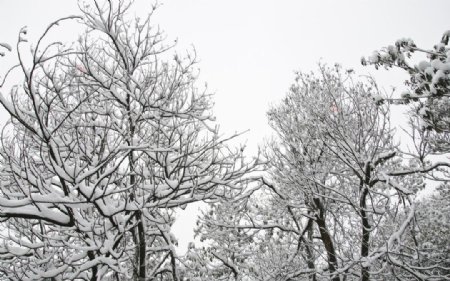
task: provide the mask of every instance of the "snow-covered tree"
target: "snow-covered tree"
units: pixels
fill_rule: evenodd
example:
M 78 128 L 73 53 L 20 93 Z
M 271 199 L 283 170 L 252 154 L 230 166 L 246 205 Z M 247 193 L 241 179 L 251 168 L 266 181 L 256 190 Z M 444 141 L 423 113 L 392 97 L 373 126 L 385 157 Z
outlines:
M 417 203 L 416 214 L 405 241 L 403 247 L 399 247 L 397 258 L 392 260 L 396 266 L 392 271 L 392 275 L 401 280 L 417 279 L 444 280 L 450 279 L 449 260 L 446 247 L 446 235 L 441 234 L 450 231 L 446 216 L 448 212 L 448 184 L 450 180 L 449 162 L 450 144 L 450 51 L 449 44 L 450 30 L 443 33 L 442 40 L 430 49 L 419 48 L 411 39 L 399 39 L 394 44 L 375 52 L 368 58 L 363 58 L 361 63 L 373 65 L 377 68 L 382 66 L 387 69 L 395 67 L 405 70 L 410 77 L 405 83 L 410 89 L 397 98 L 386 98 L 378 97 L 379 102 L 387 101 L 392 104 L 411 104 L 409 133 L 414 143 L 412 151 L 408 151 L 409 156 L 417 163 L 412 172 L 424 173 L 431 184 L 437 185 L 438 192 L 430 197 L 426 197 Z M 426 55 L 426 60 L 415 58 L 421 55 Z
M 440 42 L 434 45 L 432 49 L 424 49 L 417 46 L 412 39 L 405 38 L 396 41 L 394 45 L 390 45 L 379 51 L 374 51 L 370 57 L 366 58 L 362 58 L 362 65 L 373 65 L 378 69 L 381 65 L 387 69 L 395 67 L 406 71 L 410 77 L 405 83 L 410 89 L 401 94 L 402 97 L 385 99 L 379 96 L 377 98 L 379 102 L 387 101 L 401 103 L 415 103 L 416 111 L 421 118 L 423 122 L 424 127 L 440 132 L 450 133 L 450 114 L 448 109 L 450 106 L 450 49 L 449 44 L 450 34 L 450 30 L 444 33 Z M 414 53 L 425 54 L 428 60 L 420 60 L 414 59 Z
M 268 115 L 271 126 L 277 132 L 277 138 L 269 144 L 266 153 L 268 176 L 248 185 L 246 191 L 233 199 L 215 204 L 203 216 L 197 229 L 200 238 L 208 241 L 205 248 L 191 248 L 184 263 L 191 280 L 312 280 L 386 280 L 391 277 L 393 271 L 400 272 L 399 276 L 421 276 L 432 280 L 444 276 L 424 268 L 415 268 L 413 263 L 400 263 L 405 243 L 409 243 L 408 233 L 414 223 L 414 200 L 416 193 L 424 188 L 423 177 L 416 173 L 435 168 L 432 164 L 424 168 L 417 161 L 405 159 L 393 141 L 393 131 L 390 126 L 388 105 L 376 105 L 372 97 L 380 94 L 374 81 L 356 82 L 351 73 L 342 70 L 339 66 L 332 68 L 321 66 L 319 75 L 299 73 L 293 86 L 281 103 L 270 110 Z M 196 260 L 202 260 L 201 271 L 196 269 Z M 438 267 L 443 263 L 433 264 Z
M 324 275 L 333 280 L 339 280 L 343 276 L 358 276 L 363 280 L 369 280 L 372 268 L 369 260 L 376 250 L 376 244 L 373 237 L 378 235 L 377 225 L 391 215 L 390 210 L 392 202 L 401 202 L 413 194 L 416 190 L 404 188 L 389 174 L 392 169 L 399 167 L 395 160 L 398 156 L 396 147 L 393 143 L 387 107 L 378 108 L 370 97 L 378 92 L 375 82 L 355 82 L 351 74 L 344 72 L 338 65 L 334 70 L 321 66 L 319 76 L 299 74 L 290 92 L 281 104 L 269 111 L 269 119 L 280 140 L 272 146 L 272 157 L 280 160 L 271 169 L 273 177 L 273 189 L 289 200 L 293 200 L 303 208 L 298 211 L 298 220 L 306 223 L 312 220 L 313 236 L 317 234 L 319 243 L 313 243 L 316 257 L 313 264 L 322 272 L 312 276 L 313 279 Z
M 447 183 L 438 188 L 436 193 L 417 202 L 415 216 L 412 222 L 406 230 L 402 245 L 395 250 L 390 256 L 390 261 L 393 265 L 390 270 L 386 280 L 450 280 L 450 251 L 449 247 L 450 243 L 449 237 L 447 234 L 450 230 L 450 224 L 449 219 L 450 215 L 449 198 L 449 187 Z
M 227 144 L 228 138 L 222 138 L 213 123 L 211 99 L 209 93 L 196 87 L 195 57 L 191 54 L 170 56 L 171 45 L 164 45 L 164 35 L 152 25 L 152 12 L 144 19 L 128 19 L 127 12 L 131 4 L 126 1 L 94 1 L 90 5 L 80 4 L 81 16 L 72 16 L 55 21 L 46 30 L 31 50 L 31 60 L 23 47 L 26 43 L 26 29 L 21 29 L 17 43 L 18 65 L 7 71 L 0 88 L 0 101 L 11 117 L 3 131 L 0 155 L 0 214 L 1 220 L 0 277 L 5 280 L 152 280 L 179 280 L 177 255 L 175 251 L 176 239 L 171 232 L 175 210 L 193 202 L 223 197 L 229 188 L 237 190 L 243 177 L 254 168 L 254 163 L 245 163 L 241 149 L 232 149 Z M 58 42 L 47 43 L 48 33 L 67 20 L 74 20 L 84 27 L 85 33 L 69 45 Z M 10 89 L 5 89 L 5 80 L 14 72 L 22 74 L 22 80 Z M 3 48 L 10 49 L 9 45 L 1 44 Z

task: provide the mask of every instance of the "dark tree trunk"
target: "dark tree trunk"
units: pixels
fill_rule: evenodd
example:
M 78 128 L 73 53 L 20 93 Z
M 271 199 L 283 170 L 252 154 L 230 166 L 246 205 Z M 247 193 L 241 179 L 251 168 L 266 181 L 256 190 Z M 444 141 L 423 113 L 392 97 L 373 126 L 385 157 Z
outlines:
M 316 270 L 315 266 L 313 253 L 311 249 L 311 245 L 308 243 L 312 241 L 313 231 L 313 220 L 309 218 L 307 226 L 308 238 L 308 239 L 305 243 L 305 247 L 308 261 L 307 262 L 308 269 L 310 269 L 313 273 L 310 277 L 310 281 L 317 281 Z
M 330 274 L 334 274 L 336 272 L 337 264 L 337 259 L 333 241 L 330 235 L 326 226 L 325 216 L 324 212 L 324 208 L 319 198 L 314 198 L 314 202 L 320 213 L 316 215 L 316 222 L 319 228 L 319 232 L 323 243 L 327 253 L 328 263 Z M 336 275 L 330 280 L 335 281 L 340 281 L 339 275 Z
M 139 219 L 138 228 L 139 246 L 138 244 L 139 250 L 139 280 L 146 280 L 146 245 L 144 228 L 141 216 L 143 215 L 139 211 L 137 216 Z
M 360 209 L 362 228 L 361 252 L 361 258 L 367 257 L 369 253 L 370 233 L 370 225 L 366 210 L 366 198 L 368 193 L 368 189 L 364 187 L 362 189 L 362 193 L 360 199 Z M 362 266 L 361 269 L 361 280 L 364 281 L 369 281 L 370 279 L 369 267 Z
M 98 271 L 97 266 L 95 266 L 91 268 L 92 274 L 91 279 L 90 277 L 90 281 L 97 281 L 98 279 Z M 88 257 L 90 260 L 94 260 L 95 259 L 95 255 L 93 251 L 88 251 Z

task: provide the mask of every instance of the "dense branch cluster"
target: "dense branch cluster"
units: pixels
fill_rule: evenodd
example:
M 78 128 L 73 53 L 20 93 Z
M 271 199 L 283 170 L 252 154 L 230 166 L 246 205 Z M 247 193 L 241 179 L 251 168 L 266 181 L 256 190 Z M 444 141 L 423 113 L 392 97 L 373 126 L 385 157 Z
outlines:
M 51 23 L 29 53 L 25 52 L 27 29 L 20 30 L 16 46 L 18 64 L 5 72 L 0 84 L 0 102 L 11 117 L 2 131 L 0 154 L 0 280 L 163 280 L 186 281 L 233 280 L 237 281 L 352 280 L 450 280 L 449 163 L 449 90 L 450 86 L 449 31 L 432 50 L 419 49 L 411 39 L 403 39 L 363 60 L 364 64 L 405 69 L 410 76 L 409 91 L 397 99 L 384 97 L 374 80 L 358 80 L 351 71 L 319 64 L 319 73 L 297 73 L 295 81 L 284 99 L 268 111 L 268 120 L 276 136 L 262 148 L 263 153 L 251 161 L 244 157 L 243 147 L 233 149 L 228 142 L 239 134 L 223 137 L 214 123 L 211 95 L 196 86 L 195 53 L 171 55 L 172 45 L 166 45 L 164 34 L 152 24 L 152 12 L 144 19 L 127 17 L 131 2 L 92 0 L 91 5 L 80 4 L 81 16 L 70 16 Z M 177 239 L 172 232 L 176 212 L 194 202 L 206 202 L 205 207 L 195 229 L 198 244 L 191 243 L 185 256 L 177 256 Z M 390 122 L 392 103 L 409 103 L 411 107 L 409 129 L 403 138 L 411 137 L 412 149 L 407 151 L 393 140 L 396 131 Z M 49 40 L 50 32 L 66 21 L 75 21 L 85 29 L 84 33 L 69 45 Z M 409 60 L 414 52 L 426 53 L 429 60 L 413 65 Z M 0 43 L 0 56 L 14 50 L 9 44 Z M 431 185 L 437 186 L 432 196 L 419 195 Z M 20 74 L 19 83 L 7 89 L 15 74 Z
M 331 68 L 321 65 L 319 75 L 299 73 L 290 91 L 282 102 L 270 110 L 268 114 L 270 124 L 277 134 L 277 139 L 268 143 L 265 152 L 267 176 L 260 179 L 259 183 L 234 200 L 212 205 L 210 213 L 205 213 L 198 228 L 198 235 L 210 243 L 207 248 L 190 249 L 185 261 L 188 266 L 199 266 L 198 259 L 202 262 L 199 270 L 189 276 L 194 280 L 430 280 L 450 278 L 449 263 L 446 246 L 441 250 L 436 249 L 449 241 L 444 234 L 443 240 L 429 235 L 431 223 L 437 229 L 449 227 L 443 218 L 449 212 L 439 195 L 433 198 L 441 204 L 438 212 L 446 212 L 432 223 L 427 201 L 415 203 L 417 195 L 426 185 L 424 174 L 440 168 L 442 181 L 448 181 L 448 162 L 433 162 L 432 150 L 422 151 L 420 159 L 402 151 L 393 141 L 393 130 L 390 125 L 389 105 L 377 105 L 371 97 L 381 94 L 374 81 L 355 82 L 352 74 L 344 71 L 338 66 Z
M 24 42 L 25 31 L 21 32 L 17 45 L 19 64 L 17 68 L 23 73 L 24 83 L 11 88 L 7 97 L 2 90 L 1 103 L 11 116 L 2 136 L 0 179 L 1 183 L 0 216 L 3 222 L 0 266 L 2 279 L 21 280 L 41 280 L 45 278 L 61 280 L 142 280 L 166 275 L 178 279 L 175 248 L 176 240 L 170 232 L 174 219 L 174 209 L 190 203 L 224 196 L 226 188 L 236 188 L 253 166 L 243 162 L 242 150 L 229 148 L 212 123 L 210 95 L 195 86 L 196 75 L 193 69 L 195 57 L 163 59 L 170 47 L 163 44 L 163 35 L 150 24 L 151 15 L 143 20 L 128 21 L 124 16 L 128 7 L 125 3 L 109 1 L 103 4 L 94 1 L 92 6 L 80 6 L 83 17 L 69 17 L 51 24 L 33 50 L 31 62 L 26 61 L 19 48 Z M 85 34 L 68 49 L 58 43 L 42 44 L 48 32 L 62 20 L 78 20 L 86 29 Z

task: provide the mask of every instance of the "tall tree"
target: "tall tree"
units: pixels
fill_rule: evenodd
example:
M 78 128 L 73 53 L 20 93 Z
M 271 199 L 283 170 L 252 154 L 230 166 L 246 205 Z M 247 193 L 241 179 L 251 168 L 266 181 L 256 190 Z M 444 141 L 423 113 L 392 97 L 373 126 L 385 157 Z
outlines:
M 399 165 L 393 161 L 396 156 L 396 147 L 393 143 L 387 108 L 377 108 L 369 96 L 378 91 L 376 84 L 372 81 L 365 83 L 353 81 L 352 75 L 343 71 L 338 65 L 335 69 L 320 68 L 320 76 L 299 74 L 295 83 L 283 103 L 269 111 L 269 118 L 280 139 L 279 147 L 272 146 L 273 155 L 282 161 L 271 168 L 273 176 L 273 186 L 283 193 L 287 187 L 299 194 L 304 209 L 301 220 L 308 221 L 312 218 L 315 231 L 319 236 L 325 255 L 326 269 L 332 280 L 340 280 L 340 275 L 360 276 L 361 280 L 370 280 L 371 263 L 366 262 L 373 253 L 375 244 L 372 240 L 377 230 L 378 223 L 389 215 L 389 208 L 392 201 L 402 201 L 414 192 L 401 187 L 389 174 L 389 170 Z M 319 258 L 316 263 L 321 263 Z
M 210 212 L 204 215 L 198 231 L 202 239 L 209 239 L 209 246 L 204 249 L 191 249 L 186 264 L 188 269 L 195 259 L 203 260 L 206 271 L 191 276 L 206 280 L 217 275 L 226 280 L 365 280 L 383 279 L 391 273 L 385 271 L 399 254 L 398 249 L 402 247 L 405 235 L 414 217 L 413 198 L 424 185 L 421 177 L 412 172 L 415 162 L 404 161 L 394 142 L 389 120 L 389 107 L 378 107 L 371 97 L 380 93 L 373 81 L 356 82 L 351 73 L 344 71 L 338 66 L 331 68 L 321 65 L 319 75 L 298 73 L 295 82 L 282 102 L 270 110 L 268 115 L 271 126 L 277 132 L 277 137 L 266 149 L 268 176 L 260 179 L 259 184 L 251 183 L 244 192 L 233 200 L 213 205 Z
M 188 54 L 184 57 L 176 55 L 171 59 L 162 33 L 152 25 L 152 11 L 146 18 L 130 20 L 127 14 L 131 4 L 126 1 L 94 1 L 89 5 L 80 5 L 81 15 L 63 18 L 50 24 L 31 51 L 31 60 L 27 60 L 22 47 L 26 42 L 26 29 L 21 30 L 17 44 L 18 64 L 7 72 L 1 86 L 1 103 L 12 117 L 3 131 L 0 155 L 1 166 L 0 213 L 4 235 L 0 247 L 0 277 L 12 280 L 152 280 L 156 278 L 180 280 L 175 249 L 176 240 L 170 231 L 174 220 L 174 210 L 192 202 L 221 197 L 229 187 L 238 188 L 239 182 L 254 166 L 243 161 L 242 150 L 229 148 L 226 141 L 233 137 L 221 138 L 213 122 L 211 98 L 207 91 L 196 88 L 195 56 Z M 58 42 L 45 43 L 49 32 L 65 20 L 74 20 L 84 27 L 85 33 L 68 47 Z M 6 90 L 4 80 L 14 71 L 20 72 L 23 78 L 22 82 Z

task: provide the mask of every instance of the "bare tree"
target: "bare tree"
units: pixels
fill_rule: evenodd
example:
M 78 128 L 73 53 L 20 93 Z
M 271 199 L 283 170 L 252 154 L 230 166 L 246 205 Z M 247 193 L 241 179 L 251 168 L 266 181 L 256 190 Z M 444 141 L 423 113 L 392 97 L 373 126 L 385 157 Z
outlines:
M 281 141 L 281 149 L 273 146 L 274 156 L 281 160 L 273 168 L 275 186 L 280 182 L 279 192 L 283 192 L 285 186 L 292 186 L 301 197 L 304 210 L 304 218 L 298 218 L 307 221 L 312 218 L 326 256 L 327 269 L 332 280 L 340 280 L 339 275 L 357 275 L 363 280 L 370 280 L 370 263 L 365 262 L 370 256 L 373 243 L 371 237 L 376 230 L 377 225 L 386 214 L 386 209 L 394 199 L 398 201 L 413 192 L 402 188 L 386 175 L 388 167 L 396 154 L 396 148 L 392 141 L 392 134 L 389 122 L 389 113 L 386 108 L 377 108 L 370 98 L 370 93 L 378 91 L 375 83 L 361 83 L 353 82 L 351 75 L 344 73 L 338 66 L 334 71 L 321 66 L 320 77 L 299 74 L 296 82 L 282 104 L 269 112 L 269 118 Z
M 205 213 L 198 228 L 201 239 L 209 239 L 209 246 L 204 249 L 191 249 L 189 257 L 185 263 L 188 268 L 197 260 L 201 260 L 206 271 L 191 275 L 202 280 L 219 276 L 225 280 L 351 280 L 383 280 L 393 274 L 386 268 L 395 267 L 408 231 L 414 220 L 414 207 L 413 200 L 418 191 L 424 188 L 423 178 L 415 173 L 416 162 L 405 160 L 393 141 L 388 106 L 377 106 L 372 97 L 380 94 L 374 81 L 354 82 L 351 71 L 345 72 L 338 66 L 331 68 L 320 66 L 320 75 L 299 73 L 290 91 L 280 104 L 272 108 L 268 114 L 271 125 L 277 133 L 277 139 L 270 143 L 266 151 L 268 176 L 260 179 L 259 184 L 251 183 L 245 192 L 229 201 L 213 205 L 210 213 Z M 434 278 L 433 272 L 420 272 L 428 278 Z
M 0 101 L 12 118 L 3 131 L 1 153 L 1 185 L 0 214 L 3 230 L 0 251 L 0 277 L 13 280 L 157 280 L 179 280 L 177 256 L 175 251 L 176 239 L 170 232 L 175 210 L 193 202 L 223 197 L 228 188 L 238 189 L 240 180 L 255 166 L 244 161 L 241 149 L 233 150 L 227 146 L 227 140 L 238 135 L 222 138 L 213 124 L 210 95 L 196 87 L 195 55 L 169 57 L 170 46 L 165 46 L 163 34 L 151 24 L 152 13 L 144 19 L 129 20 L 126 13 L 131 4 L 124 1 L 93 1 L 91 5 L 80 5 L 81 16 L 72 16 L 55 21 L 45 31 L 32 51 L 31 61 L 26 60 L 21 46 L 25 44 L 26 29 L 20 32 L 17 44 L 18 65 L 7 71 L 6 78 L 13 71 L 21 71 L 24 82 L 5 90 L 2 82 Z M 44 44 L 47 34 L 63 20 L 77 20 L 86 30 L 79 40 L 67 47 L 58 42 Z

